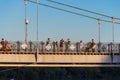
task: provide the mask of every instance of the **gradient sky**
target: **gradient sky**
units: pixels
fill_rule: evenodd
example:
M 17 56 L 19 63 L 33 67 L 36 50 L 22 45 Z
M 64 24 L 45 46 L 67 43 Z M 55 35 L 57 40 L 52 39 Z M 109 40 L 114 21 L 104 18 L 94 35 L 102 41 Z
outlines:
M 72 42 L 83 40 L 83 42 L 90 42 L 93 37 L 97 43 L 98 41 L 98 24 L 96 20 L 90 19 L 85 17 L 79 16 L 65 12 L 57 10 L 42 6 L 39 6 L 39 41 L 46 41 L 48 37 L 50 37 L 52 41 L 60 40 L 62 38 L 65 40 L 67 40 L 67 38 L 70 38 Z M 23 41 L 25 40 L 25 26 L 24 22 L 25 18 L 24 0 L 0 0 L 0 38 L 4 38 L 9 41 L 14 41 L 18 40 Z M 56 1 L 71 5 L 85 9 L 96 12 L 120 18 L 120 0 L 54 0 Z M 30 22 L 28 26 L 28 40 L 36 41 L 36 5 L 30 2 L 28 2 L 27 7 L 27 18 L 28 18 Z M 112 40 L 112 24 L 110 23 L 102 22 L 101 25 L 101 42 L 111 42 Z M 85 15 L 92 16 L 98 18 L 109 20 L 111 20 L 112 19 L 100 16 L 85 12 L 62 6 L 49 2 L 45 0 L 39 0 L 39 2 L 57 7 L 80 13 Z M 120 42 L 120 24 L 115 24 L 114 27 L 115 35 L 114 40 L 115 38 L 115 42 Z M 120 20 L 115 20 L 118 22 L 120 22 Z M 31 1 L 35 1 L 37 0 L 33 0 Z

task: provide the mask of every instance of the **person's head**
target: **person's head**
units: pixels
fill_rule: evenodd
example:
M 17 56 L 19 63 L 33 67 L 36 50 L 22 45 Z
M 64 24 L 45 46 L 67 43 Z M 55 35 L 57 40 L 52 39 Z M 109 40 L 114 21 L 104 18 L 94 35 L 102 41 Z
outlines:
M 58 41 L 54 42 L 57 44 L 58 44 Z
M 94 42 L 94 39 L 92 39 L 92 42 Z
M 1 39 L 4 40 L 4 38 Z
M 79 42 L 82 43 L 82 40 Z

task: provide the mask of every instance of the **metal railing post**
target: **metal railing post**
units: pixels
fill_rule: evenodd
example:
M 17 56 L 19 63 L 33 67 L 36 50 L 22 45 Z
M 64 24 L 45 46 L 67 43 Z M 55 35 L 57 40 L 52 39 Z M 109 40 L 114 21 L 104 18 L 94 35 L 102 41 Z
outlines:
M 110 50 L 110 44 L 108 42 L 108 52 L 112 52 Z
M 111 61 L 113 64 L 113 45 L 112 41 L 110 45 L 111 47 Z
M 77 42 L 76 45 L 76 52 L 79 52 L 79 42 Z
M 41 41 L 41 52 L 44 52 L 44 43 L 45 42 Z
M 55 42 L 54 40 L 52 44 L 53 46 L 53 52 L 57 52 L 55 50 Z
M 20 51 L 20 41 L 15 42 L 17 43 L 17 51 Z
M 119 49 L 119 54 L 120 52 L 120 43 L 118 47 Z
M 32 51 L 32 43 L 33 45 L 32 41 L 29 41 L 29 43 L 30 47 L 28 48 L 30 48 L 29 51 Z

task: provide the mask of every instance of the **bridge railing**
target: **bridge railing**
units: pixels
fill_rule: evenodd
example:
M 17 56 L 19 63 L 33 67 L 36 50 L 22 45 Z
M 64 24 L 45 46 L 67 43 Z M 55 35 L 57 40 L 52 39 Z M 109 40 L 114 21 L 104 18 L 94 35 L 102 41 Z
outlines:
M 10 43 L 11 51 L 36 51 L 37 47 L 40 53 L 41 52 L 92 52 L 92 48 L 87 49 L 89 44 L 90 43 L 83 43 L 84 46 L 83 47 L 81 51 L 80 47 L 80 43 L 79 42 L 73 43 L 72 42 L 70 46 L 69 44 L 69 46 L 64 43 L 62 49 L 61 49 L 59 45 L 60 45 L 59 42 L 57 47 L 55 43 L 56 42 L 53 42 L 48 45 L 44 44 L 46 43 L 42 41 L 41 42 L 29 41 L 27 44 L 27 48 L 25 49 L 23 49 L 21 45 L 25 42 L 19 41 L 15 41 L 13 42 L 8 42 Z M 99 43 L 101 44 L 97 43 L 96 42 L 95 52 L 107 52 L 111 53 L 109 52 L 114 53 L 120 53 L 120 43 L 113 43 L 115 44 L 111 43 Z M 37 45 L 38 43 L 38 47 Z

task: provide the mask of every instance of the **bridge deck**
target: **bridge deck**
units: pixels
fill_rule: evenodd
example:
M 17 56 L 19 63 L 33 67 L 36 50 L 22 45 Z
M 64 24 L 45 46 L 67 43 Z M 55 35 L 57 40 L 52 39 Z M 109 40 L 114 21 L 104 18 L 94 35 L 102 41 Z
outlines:
M 39 52 L 38 54 L 35 52 L 23 52 L 5 51 L 1 51 L 0 54 L 0 66 L 9 67 L 7 66 L 12 67 L 119 67 L 120 65 L 120 53 L 110 53 L 104 52 L 98 53 L 100 52 L 93 52 L 95 53 L 91 52 L 55 52 L 57 53 L 49 52 Z

